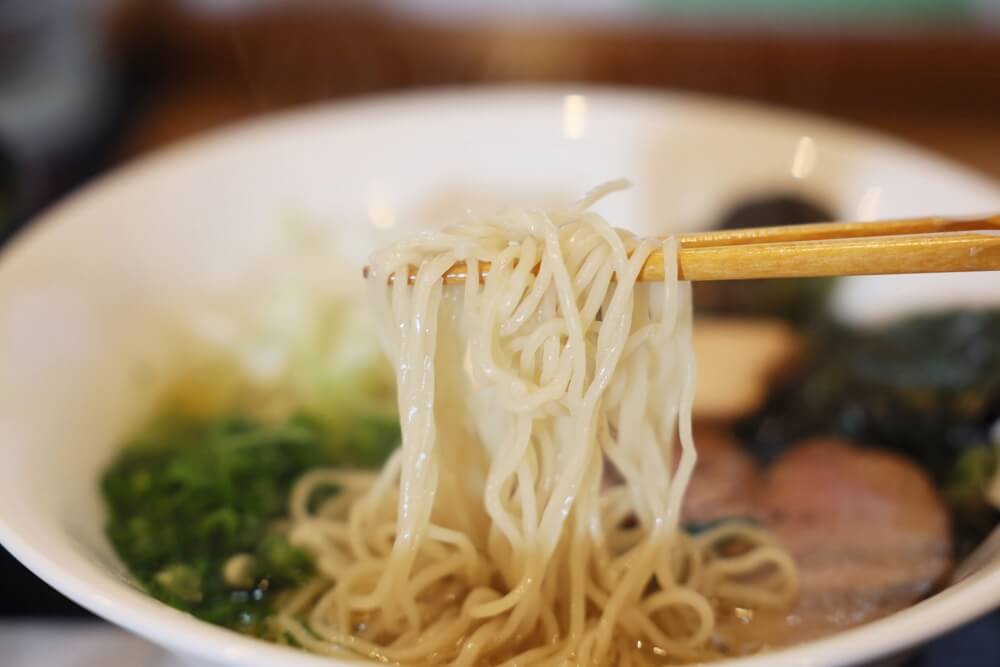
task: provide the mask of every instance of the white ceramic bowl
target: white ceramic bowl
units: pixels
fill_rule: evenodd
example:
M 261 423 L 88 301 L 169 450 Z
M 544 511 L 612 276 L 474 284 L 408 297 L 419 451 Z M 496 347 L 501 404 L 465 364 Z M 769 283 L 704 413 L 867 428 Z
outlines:
M 124 435 L 148 411 L 168 353 L 161 335 L 164 322 L 187 315 L 195 304 L 220 304 L 249 281 L 287 264 L 268 262 L 288 248 L 280 222 L 292 214 L 336 240 L 329 267 L 339 289 L 358 290 L 358 268 L 375 242 L 418 225 L 444 220 L 466 206 L 568 201 L 604 179 L 630 177 L 636 188 L 601 203 L 600 209 L 615 223 L 648 233 L 702 226 L 743 195 L 782 188 L 826 200 L 844 217 L 888 217 L 927 213 L 958 214 L 1000 209 L 1000 193 L 994 185 L 957 165 L 883 137 L 811 117 L 700 97 L 592 90 L 502 89 L 422 94 L 322 107 L 243 124 L 159 153 L 109 175 L 48 212 L 4 252 L 0 272 L 0 538 L 6 548 L 49 583 L 90 610 L 199 664 L 300 667 L 342 664 L 240 636 L 170 609 L 133 588 L 101 532 L 104 515 L 95 481 Z M 818 642 L 725 665 L 813 666 L 854 664 L 915 645 L 1000 605 L 1000 562 L 976 576 L 892 617 Z M 848 281 L 837 294 L 837 307 L 844 317 L 862 319 L 963 300 L 1000 302 L 1000 282 L 995 275 L 958 275 L 911 279 Z

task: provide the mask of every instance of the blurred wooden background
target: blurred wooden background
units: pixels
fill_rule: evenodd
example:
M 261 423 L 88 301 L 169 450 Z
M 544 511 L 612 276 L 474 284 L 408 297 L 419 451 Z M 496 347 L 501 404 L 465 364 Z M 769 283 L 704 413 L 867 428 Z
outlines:
M 322 5 L 265 6 L 257 11 L 216 14 L 194 12 L 172 3 L 127 3 L 110 23 L 110 43 L 115 59 L 162 83 L 130 133 L 122 155 L 133 155 L 189 134 L 252 114 L 345 96 L 416 87 L 479 83 L 561 81 L 668 88 L 734 96 L 823 113 L 893 133 L 942 152 L 1000 178 L 1000 31 L 972 26 L 925 26 L 846 31 L 769 29 L 765 26 L 673 27 L 667 23 L 642 27 L 538 24 L 466 25 L 431 23 L 363 10 L 333 10 Z

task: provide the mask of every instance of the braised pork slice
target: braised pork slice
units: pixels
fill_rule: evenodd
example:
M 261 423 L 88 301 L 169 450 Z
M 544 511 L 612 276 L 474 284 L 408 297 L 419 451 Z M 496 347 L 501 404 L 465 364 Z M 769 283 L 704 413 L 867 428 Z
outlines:
M 737 440 L 723 429 L 700 425 L 695 428 L 694 437 L 698 452 L 698 461 L 687 490 L 683 508 L 684 520 L 689 523 L 709 522 L 720 518 L 747 517 L 756 515 L 755 495 L 760 482 L 760 476 L 754 461 Z
M 713 433 L 699 441 L 700 470 L 693 481 L 685 519 L 696 523 L 735 515 L 755 517 L 790 551 L 801 569 L 801 597 L 793 610 L 780 614 L 755 613 L 751 621 L 743 610 L 722 622 L 722 635 L 735 652 L 742 653 L 764 645 L 779 646 L 819 637 L 882 617 L 911 605 L 933 591 L 951 569 L 951 544 L 948 512 L 926 474 L 918 466 L 892 453 L 859 447 L 840 439 L 817 439 L 799 444 L 768 470 L 749 479 L 745 470 L 751 459 L 737 444 Z M 720 481 L 713 476 L 732 474 L 733 489 L 752 487 L 743 504 L 719 488 Z

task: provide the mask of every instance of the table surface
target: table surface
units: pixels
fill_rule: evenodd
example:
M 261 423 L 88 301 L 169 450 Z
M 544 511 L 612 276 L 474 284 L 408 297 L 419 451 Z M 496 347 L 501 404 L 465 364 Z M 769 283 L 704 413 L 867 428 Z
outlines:
M 103 667 L 107 665 L 118 665 L 122 667 L 184 667 L 182 663 L 155 645 L 105 623 L 89 621 L 37 622 L 31 621 L 0 621 L 0 667 Z
M 6 619 L 0 618 L 0 667 L 103 667 L 107 665 L 120 665 L 124 667 L 190 667 L 153 644 L 103 622 L 92 620 L 73 620 L 53 621 Z M 904 667 L 997 667 L 1000 663 L 1000 611 L 932 643 L 906 663 Z

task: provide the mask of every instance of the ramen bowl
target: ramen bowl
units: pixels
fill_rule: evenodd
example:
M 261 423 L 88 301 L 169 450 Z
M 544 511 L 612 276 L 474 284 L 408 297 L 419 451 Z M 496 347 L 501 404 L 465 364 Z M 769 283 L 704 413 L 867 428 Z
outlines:
M 325 292 L 352 298 L 362 292 L 361 267 L 375 245 L 428 224 L 443 224 L 469 208 L 495 208 L 498 204 L 553 205 L 569 202 L 599 182 L 624 177 L 635 187 L 599 203 L 598 210 L 614 223 L 646 235 L 697 229 L 749 194 L 790 191 L 824 202 L 844 219 L 869 219 L 931 214 L 971 214 L 1000 209 L 1000 190 L 989 181 L 940 157 L 885 137 L 816 118 L 704 97 L 586 89 L 486 89 L 380 98 L 262 118 L 178 145 L 115 171 L 47 212 L 3 251 L 0 267 L 0 542 L 50 585 L 102 617 L 171 650 L 188 664 L 303 667 L 355 664 L 266 643 L 197 620 L 154 600 L 135 587 L 105 537 L 98 479 L 124 438 L 149 413 L 170 369 L 169 332 L 176 322 L 199 317 L 209 335 L 222 335 L 209 316 L 229 300 L 283 276 L 302 251 L 320 257 Z M 864 663 L 905 650 L 1000 606 L 1000 561 L 994 561 L 966 580 L 890 617 L 827 638 L 760 656 L 723 661 L 719 665 L 828 666 Z M 838 317 L 859 323 L 938 306 L 1000 302 L 1000 280 L 978 274 L 852 279 L 841 281 L 832 301 Z

